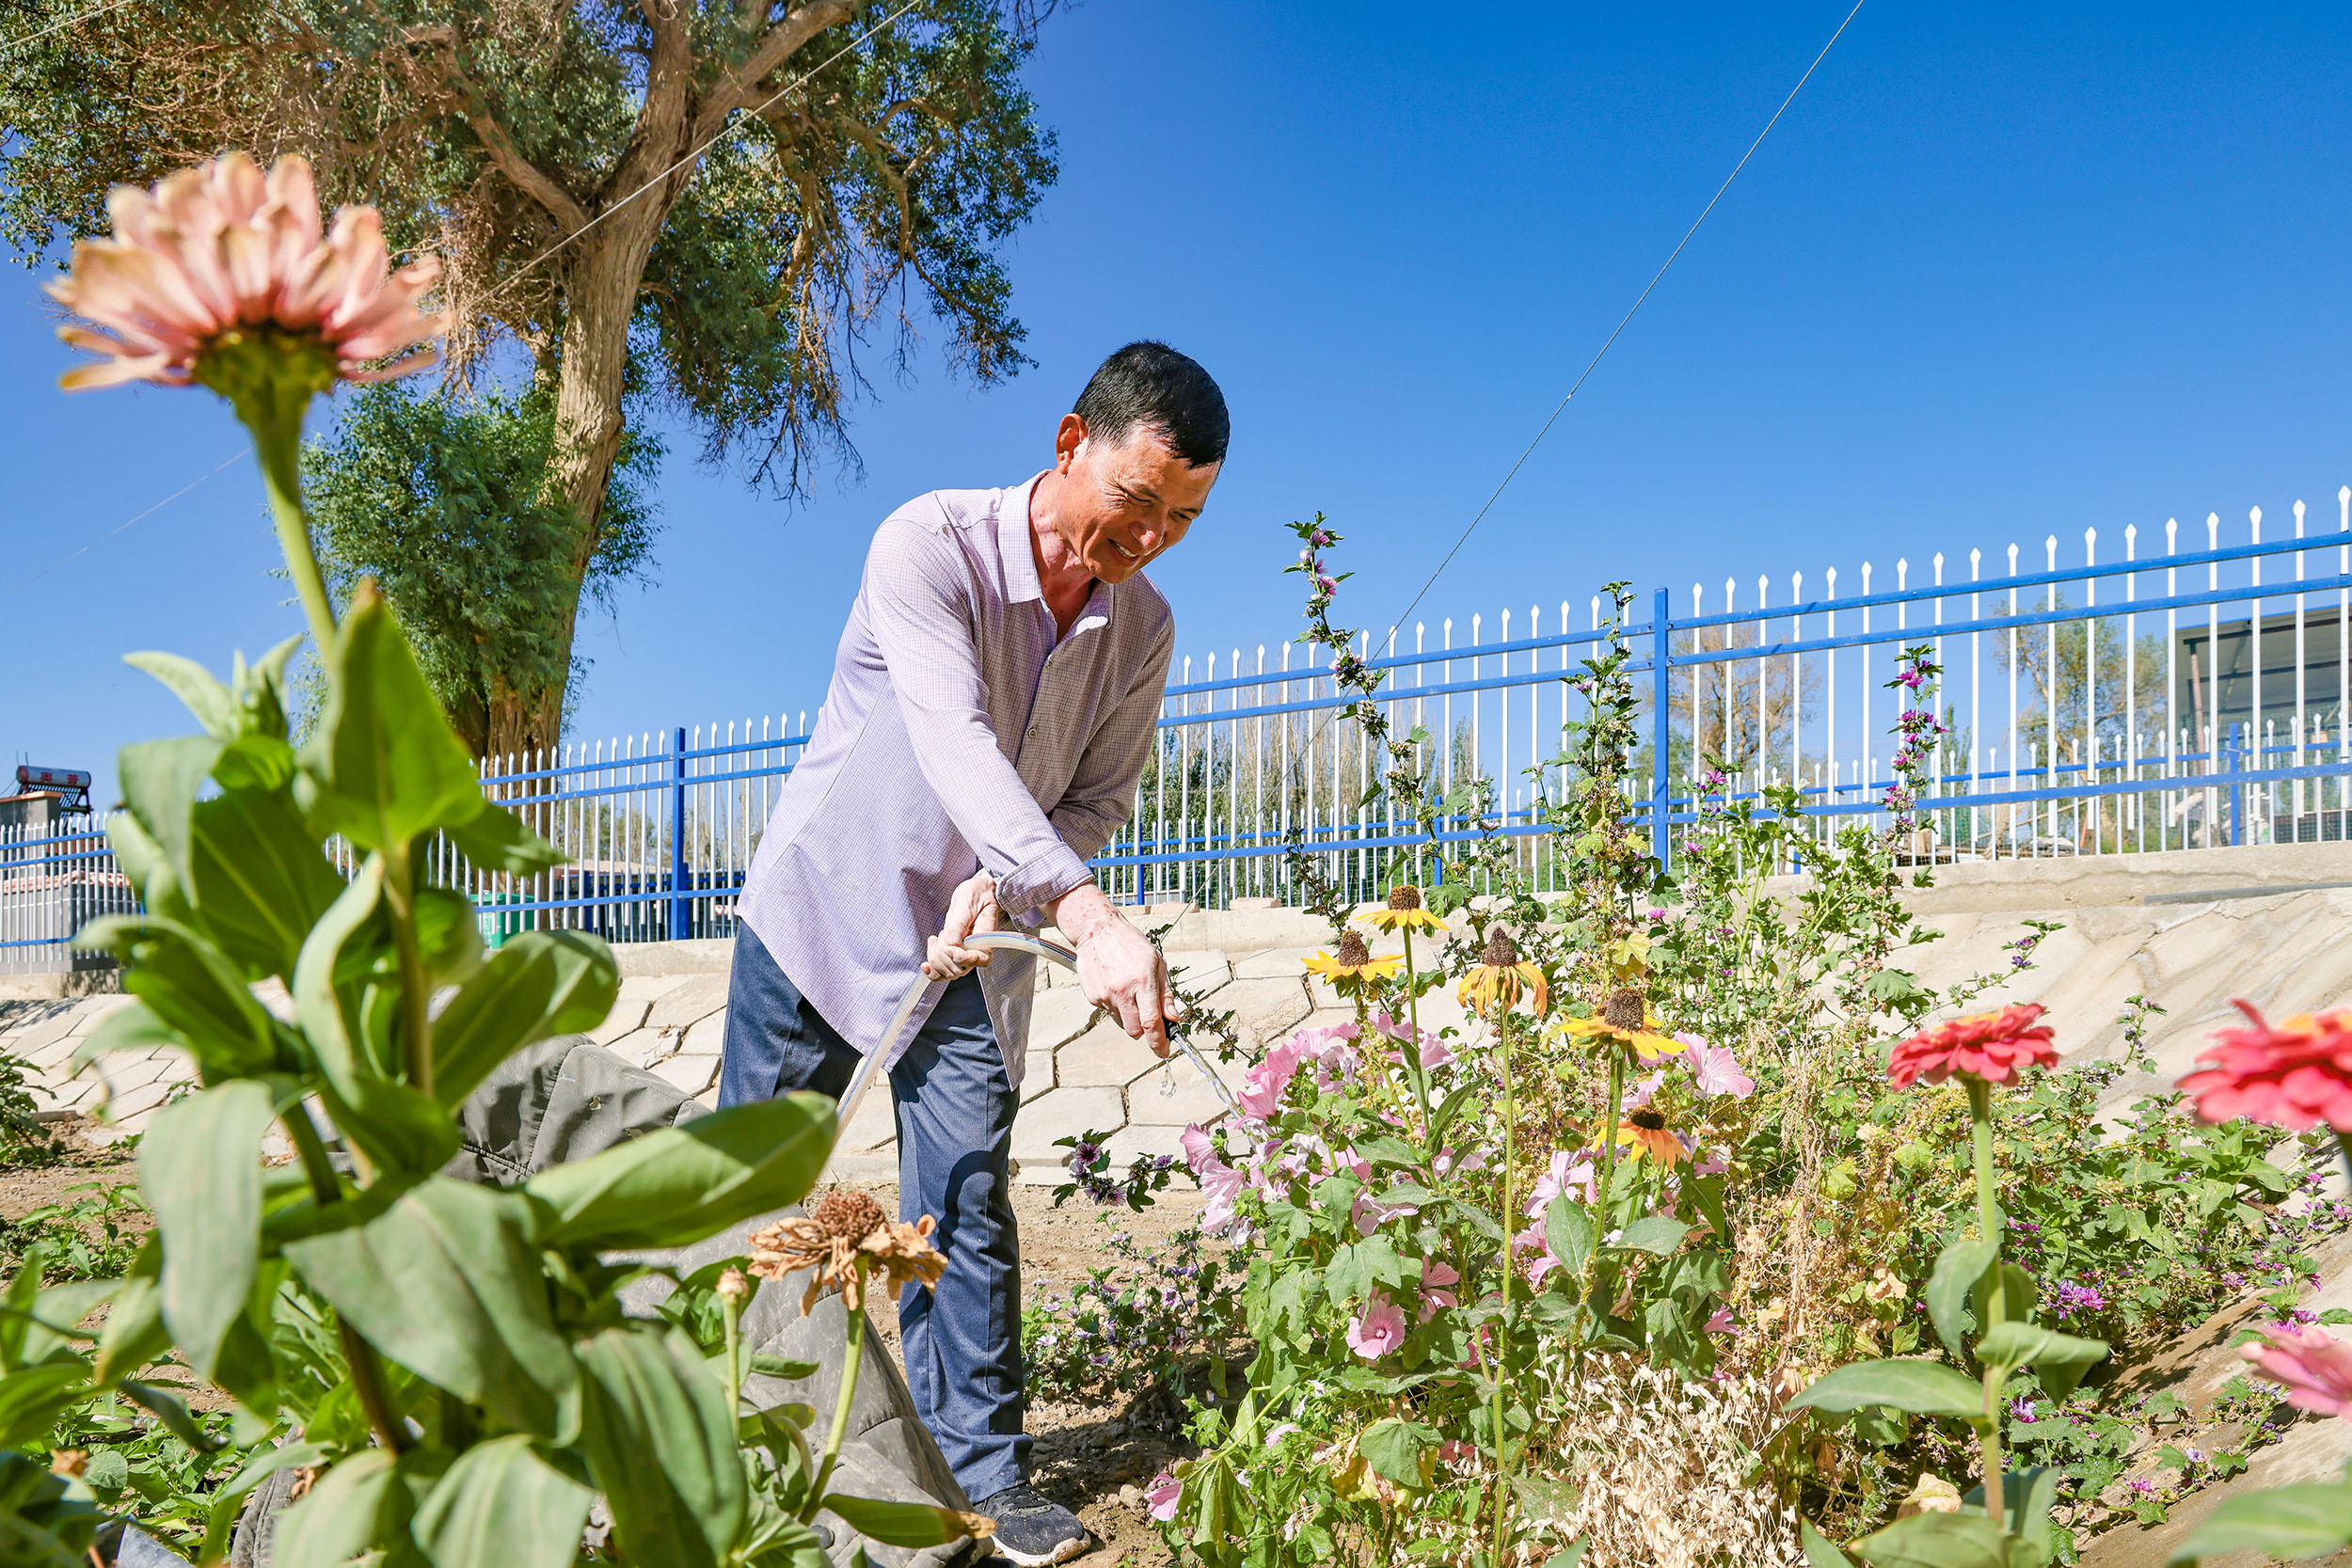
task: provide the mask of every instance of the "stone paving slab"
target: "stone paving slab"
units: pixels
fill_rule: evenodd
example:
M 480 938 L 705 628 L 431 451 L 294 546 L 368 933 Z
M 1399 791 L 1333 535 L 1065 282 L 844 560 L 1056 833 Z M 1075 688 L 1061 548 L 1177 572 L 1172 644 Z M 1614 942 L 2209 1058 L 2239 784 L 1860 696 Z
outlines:
M 680 1030 L 723 1007 L 727 1000 L 728 975 L 723 974 L 695 975 L 653 1001 L 646 1022 L 649 1027 Z

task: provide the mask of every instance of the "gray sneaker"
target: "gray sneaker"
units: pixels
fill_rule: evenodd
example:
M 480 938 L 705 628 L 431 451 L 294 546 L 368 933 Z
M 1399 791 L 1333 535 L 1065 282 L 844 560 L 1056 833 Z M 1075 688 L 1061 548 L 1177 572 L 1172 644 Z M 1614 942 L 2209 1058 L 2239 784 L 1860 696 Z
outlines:
M 1073 1512 L 1044 1497 L 1025 1482 L 1004 1489 L 975 1504 L 976 1511 L 996 1520 L 995 1544 L 998 1551 L 1016 1563 L 1031 1566 L 1058 1563 L 1073 1559 L 1088 1548 L 1090 1537 L 1086 1528 Z

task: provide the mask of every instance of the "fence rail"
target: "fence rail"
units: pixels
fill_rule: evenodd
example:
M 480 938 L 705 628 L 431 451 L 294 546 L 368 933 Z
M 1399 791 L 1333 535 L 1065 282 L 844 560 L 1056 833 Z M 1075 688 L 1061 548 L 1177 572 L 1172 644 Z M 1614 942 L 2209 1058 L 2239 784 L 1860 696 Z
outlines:
M 1759 799 L 1768 786 L 1792 787 L 1816 836 L 1883 816 L 1900 697 L 1885 689 L 1902 647 L 1927 642 L 1946 672 L 1931 710 L 1944 732 L 1931 749 L 1914 858 L 1941 860 L 2128 853 L 2178 847 L 2352 839 L 2352 739 L 2344 715 L 2352 665 L 2352 486 L 2343 487 L 2333 531 L 2310 532 L 2302 501 L 2286 534 L 2250 510 L 2243 543 L 2223 544 L 2221 517 L 2209 514 L 2201 541 L 2166 523 L 2163 554 L 2143 554 L 2137 527 L 2103 557 L 2096 530 L 2083 531 L 2079 563 L 2062 564 L 2055 533 L 2035 562 L 2010 545 L 2001 577 L 1984 577 L 1985 554 L 1895 562 L 1891 591 L 1865 562 L 1856 592 L 1841 594 L 1836 567 L 1808 598 L 1804 573 L 1753 583 L 1652 589 L 1635 603 L 1648 619 L 1610 628 L 1601 596 L 1392 628 L 1357 648 L 1386 677 L 1377 696 L 1398 735 L 1421 729 L 1420 759 L 1447 792 L 1483 780 L 1492 792 L 1488 822 L 1443 818 L 1440 841 L 1503 833 L 1539 881 L 1557 877 L 1543 819 L 1566 783 L 1557 755 L 1586 708 L 1569 677 L 1611 636 L 1627 639 L 1644 704 L 1644 739 L 1627 808 L 1664 858 L 1703 822 L 1702 802 Z M 1291 897 L 1284 854 L 1295 836 L 1351 895 L 1375 895 L 1396 857 L 1424 840 L 1373 789 L 1381 765 L 1339 712 L 1349 701 L 1309 648 L 1286 642 L 1180 661 L 1128 823 L 1094 863 L 1106 890 L 1131 902 Z M 727 934 L 760 831 L 811 730 L 806 712 L 501 758 L 484 767 L 485 788 L 571 856 L 572 864 L 528 879 L 484 875 L 445 857 L 437 869 L 476 901 L 490 941 L 533 925 L 587 927 L 617 942 Z M 0 965 L 58 952 L 77 919 L 127 905 L 128 890 L 101 840 L 86 832 L 0 841 Z

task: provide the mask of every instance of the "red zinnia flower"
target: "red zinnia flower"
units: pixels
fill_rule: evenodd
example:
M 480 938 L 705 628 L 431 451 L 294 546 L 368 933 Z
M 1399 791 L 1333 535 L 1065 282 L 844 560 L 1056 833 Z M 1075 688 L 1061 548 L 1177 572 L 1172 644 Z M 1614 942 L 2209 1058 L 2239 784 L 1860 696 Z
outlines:
M 1896 1047 L 1889 1063 L 1889 1079 L 1894 1087 L 1904 1088 L 1922 1079 L 1931 1084 L 1943 1082 L 1956 1072 L 1995 1085 L 2013 1085 L 2021 1067 L 2048 1067 L 2058 1059 L 2050 1027 L 2034 1022 L 2045 1010 L 2039 1005 L 2013 1005 L 1997 1013 L 1953 1019 Z
M 2339 1132 L 2352 1132 L 2352 1010 L 2293 1017 L 2271 1026 L 2252 1005 L 2241 999 L 2234 1002 L 2251 1026 L 2222 1029 L 2198 1060 L 2199 1069 L 2180 1080 L 2178 1088 L 2195 1098 L 2200 1117 L 2212 1124 L 2244 1117 L 2302 1132 L 2322 1121 Z

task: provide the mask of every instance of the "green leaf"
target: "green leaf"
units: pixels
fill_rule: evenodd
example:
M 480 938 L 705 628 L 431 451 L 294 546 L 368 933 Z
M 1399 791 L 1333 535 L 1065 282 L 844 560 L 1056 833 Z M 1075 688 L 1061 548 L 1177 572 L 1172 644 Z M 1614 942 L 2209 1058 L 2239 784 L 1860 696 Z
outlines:
M 274 1071 L 281 1066 L 279 1025 L 252 995 L 246 977 L 210 942 L 181 922 L 151 917 L 123 916 L 92 921 L 76 938 L 77 944 L 103 946 L 117 953 L 126 966 L 123 988 L 142 1000 L 166 1027 L 182 1037 L 208 1083 Z
M 748 1502 L 734 1422 L 720 1386 L 702 1368 L 698 1352 L 682 1331 L 628 1323 L 606 1330 L 581 1347 L 580 1363 L 587 1384 L 580 1447 L 612 1513 L 619 1555 L 638 1568 L 714 1568 L 732 1547 Z
M 1399 1486 L 1418 1490 L 1428 1488 L 1430 1478 L 1429 1466 L 1441 1437 L 1435 1427 L 1388 1417 L 1375 1423 L 1364 1431 L 1359 1441 L 1359 1450 L 1375 1472 Z
M 60 1353 L 72 1354 L 72 1345 L 93 1337 L 81 1331 L 79 1325 L 96 1307 L 111 1299 L 122 1285 L 120 1280 L 81 1280 L 40 1291 L 30 1312 L 10 1326 L 10 1337 L 20 1336 L 10 1356 L 10 1364 L 27 1365 L 41 1362 Z M 27 1269 L 37 1279 L 40 1270 Z
M 2193 1563 L 2206 1556 L 2239 1551 L 2260 1551 L 2279 1560 L 2298 1560 L 2325 1557 L 2352 1543 L 2352 1489 L 2341 1481 L 2291 1485 L 2227 1498 L 2173 1549 L 2169 1564 Z
M 118 770 L 126 806 L 162 849 L 181 888 L 191 887 L 190 859 L 192 812 L 224 742 L 210 736 L 182 736 L 126 745 L 119 751 Z
M 277 1519 L 273 1533 L 272 1568 L 342 1568 L 348 1560 L 373 1548 L 389 1547 L 405 1541 L 413 1501 L 407 1481 L 398 1473 L 393 1457 L 378 1448 L 352 1454 L 319 1478 L 305 1496 Z
M 604 941 L 578 930 L 528 931 L 509 940 L 450 1001 L 437 1021 L 434 1033 L 435 1091 L 445 1104 L 455 1104 L 516 1048 L 561 1034 L 593 1028 L 610 1013 L 618 987 L 617 967 Z
M 307 933 L 342 890 L 343 881 L 322 854 L 319 844 L 284 791 L 235 787 L 197 804 L 192 815 L 191 880 L 187 883 L 204 924 L 225 953 L 261 974 L 290 976 Z
M 1800 1543 L 1806 1555 L 1807 1568 L 1854 1568 L 1851 1560 L 1839 1547 L 1819 1533 L 1809 1521 L 1800 1519 Z
M 502 871 L 525 876 L 535 875 L 565 863 L 568 857 L 525 825 L 515 813 L 492 802 L 478 814 L 444 831 L 470 864 L 479 869 Z
M 1964 1332 L 1970 1324 L 1963 1320 L 1970 1295 L 1999 1251 L 1995 1239 L 1978 1237 L 1953 1243 L 1941 1249 L 1925 1291 L 1926 1304 L 1937 1335 L 1956 1358 L 1964 1357 Z
M 162 1258 L 161 1237 L 151 1233 L 144 1243 L 110 1305 L 100 1338 L 93 1377 L 100 1386 L 109 1386 L 170 1353 L 172 1339 L 163 1321 L 159 1278 Z
M 2050 1519 L 2062 1472 L 2058 1466 L 2037 1465 L 2023 1471 L 2005 1471 L 2003 1478 L 2005 1521 L 2011 1533 L 2023 1538 L 2047 1557 L 2055 1552 L 2055 1537 Z M 1986 1491 L 1980 1483 L 1964 1493 L 1963 1502 L 1981 1511 Z
M 199 1563 L 217 1563 L 227 1552 L 234 1528 L 249 1493 L 271 1474 L 287 1467 L 314 1465 L 330 1457 L 331 1449 L 310 1441 L 290 1441 L 278 1448 L 262 1448 L 208 1498 L 205 1536 L 196 1558 Z
M 298 793 L 311 820 L 326 832 L 341 832 L 364 849 L 378 850 L 405 844 L 427 831 L 468 823 L 485 807 L 474 764 L 449 724 L 388 606 L 370 587 L 354 595 L 332 649 L 326 651 L 329 690 L 315 736 L 302 749 Z
M 1603 1243 L 1617 1248 L 1642 1251 L 1661 1257 L 1673 1256 L 1691 1227 L 1681 1222 L 1663 1216 L 1649 1216 L 1633 1221 L 1625 1227 L 1615 1242 Z
M 507 1425 L 559 1443 L 570 1441 L 580 1419 L 580 1375 L 570 1351 L 552 1324 L 539 1258 L 529 1242 L 530 1206 L 516 1195 L 434 1176 L 405 1186 L 383 1181 L 358 1199 L 301 1214 L 307 1232 L 283 1241 L 282 1249 L 308 1284 L 368 1340 L 430 1382 L 485 1408 Z
M 1352 1146 L 1358 1155 L 1376 1165 L 1405 1168 L 1415 1168 L 1426 1163 L 1422 1152 L 1406 1140 L 1392 1135 L 1379 1134 L 1356 1140 Z
M 971 1534 L 966 1515 L 956 1510 L 930 1504 L 885 1501 L 829 1493 L 823 1497 L 821 1506 L 834 1512 L 857 1533 L 889 1545 L 916 1548 L 941 1544 Z
M 819 1370 L 818 1363 L 794 1360 L 764 1353 L 755 1352 L 746 1358 L 746 1370 L 750 1373 L 786 1381 L 798 1381 L 813 1377 Z
M 514 1434 L 477 1444 L 457 1458 L 419 1508 L 410 1529 L 434 1568 L 565 1568 L 579 1560 L 580 1537 L 594 1496 L 593 1490 L 547 1461 L 525 1435 Z
M 1872 1568 L 2042 1568 L 2043 1555 L 2025 1540 L 2007 1535 L 1985 1515 L 1924 1513 L 1901 1520 L 1854 1544 L 1852 1551 Z
M 613 1249 L 684 1245 L 801 1198 L 817 1179 L 835 1137 L 834 1104 L 820 1095 L 799 1093 L 729 1108 L 672 1128 L 648 1132 L 585 1160 L 558 1164 L 532 1177 L 521 1189 L 552 1212 L 552 1221 L 536 1239 L 546 1244 Z
M 277 1113 L 273 1094 L 264 1081 L 240 1079 L 201 1091 L 163 1108 L 150 1125 L 139 1152 L 141 1185 L 163 1243 L 159 1305 L 165 1323 L 192 1370 L 210 1379 L 230 1326 L 243 1312 L 257 1273 L 262 1209 L 261 1141 Z
M 2005 1322 L 2027 1322 L 2038 1302 L 2038 1288 L 2032 1276 L 2014 1263 L 2002 1261 L 1988 1269 L 1971 1293 L 1971 1307 L 1979 1326 L 1990 1323 L 1994 1315 L 1988 1310 L 1988 1301 L 1996 1277 L 2003 1289 L 2003 1309 L 1998 1316 Z
M 142 1001 L 135 1000 L 105 1012 L 72 1055 L 69 1070 L 77 1075 L 86 1065 L 114 1052 L 180 1048 L 185 1043 Z
M 171 868 L 169 857 L 160 843 L 127 811 L 112 813 L 105 824 L 105 833 L 118 863 L 136 891 L 149 916 L 180 920 L 190 914 L 185 893 Z M 91 947 L 99 944 L 87 940 L 87 930 L 75 938 L 78 945 Z
M 21 1448 L 45 1438 L 60 1414 L 91 1391 L 87 1366 L 76 1357 L 40 1363 L 0 1377 L 0 1448 Z
M 199 662 L 185 657 L 166 652 L 135 652 L 123 656 L 124 662 L 151 675 L 178 696 L 211 736 L 225 741 L 235 738 L 244 730 L 244 714 L 233 692 Z
M 1579 1277 L 1592 1250 L 1593 1227 L 1590 1216 L 1583 1208 L 1565 1194 L 1551 1201 L 1546 1212 L 1544 1232 L 1547 1243 L 1553 1257 L 1559 1260 L 1566 1276 L 1572 1279 Z
M 1987 1366 L 2009 1367 L 2035 1365 L 2044 1386 L 2055 1398 L 2064 1401 L 2090 1368 L 2110 1353 L 2106 1341 L 2068 1336 L 2047 1328 L 2011 1322 L 1996 1325 L 1979 1338 L 1975 1352 Z
M 1837 1369 L 1817 1380 L 1789 1402 L 1791 1407 L 1810 1407 L 1832 1413 L 1844 1413 L 1873 1405 L 1917 1414 L 1950 1416 L 1971 1420 L 1982 1419 L 1984 1405 L 1983 1386 L 1945 1366 L 1925 1360 L 1904 1359 L 1857 1363 Z
M 157 1386 L 136 1381 L 126 1381 L 120 1386 L 123 1394 L 152 1415 L 181 1442 L 195 1453 L 204 1455 L 216 1451 L 224 1445 L 208 1435 L 195 1420 L 184 1402 L 175 1393 Z

